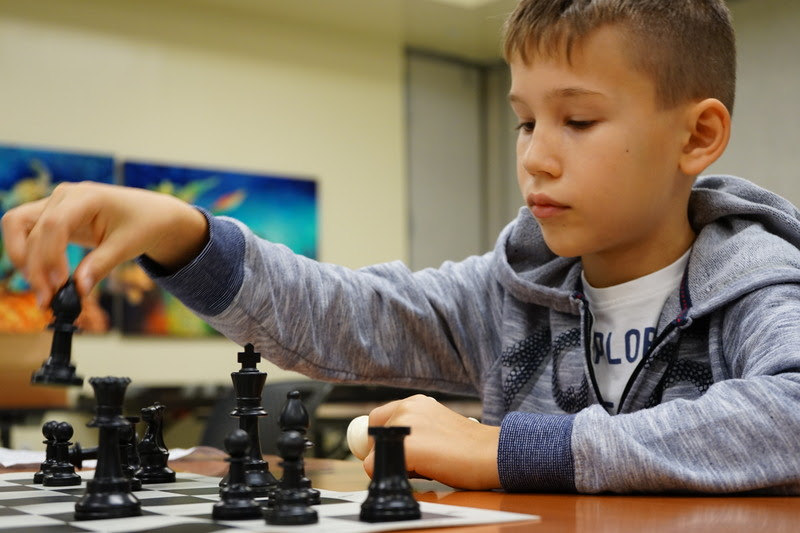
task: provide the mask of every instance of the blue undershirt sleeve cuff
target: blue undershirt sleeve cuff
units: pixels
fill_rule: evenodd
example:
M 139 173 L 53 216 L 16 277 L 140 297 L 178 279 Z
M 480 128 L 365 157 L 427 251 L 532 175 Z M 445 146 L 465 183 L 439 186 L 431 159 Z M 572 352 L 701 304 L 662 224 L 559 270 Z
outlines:
M 501 483 L 504 489 L 510 492 L 575 492 L 574 467 L 571 445 L 571 437 L 574 415 L 548 415 L 531 413 L 511 412 L 502 420 L 498 451 L 498 470 Z
M 199 209 L 207 218 L 209 225 L 209 241 L 199 255 L 183 268 L 173 273 L 168 272 L 158 263 L 143 254 L 136 261 L 157 284 L 177 298 L 189 308 L 198 313 L 209 316 L 216 316 L 228 307 L 240 289 L 244 276 L 245 239 L 240 229 L 234 222 L 226 219 L 212 216 L 205 210 Z

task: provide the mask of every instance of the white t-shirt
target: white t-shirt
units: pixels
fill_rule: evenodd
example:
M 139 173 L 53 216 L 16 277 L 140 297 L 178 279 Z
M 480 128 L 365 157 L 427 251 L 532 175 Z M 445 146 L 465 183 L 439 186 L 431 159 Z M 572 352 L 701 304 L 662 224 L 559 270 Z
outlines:
M 591 361 L 595 378 L 603 404 L 609 413 L 617 413 L 623 392 L 634 370 L 646 353 L 656 336 L 656 327 L 664 304 L 669 295 L 678 289 L 691 251 L 687 251 L 681 258 L 665 268 L 640 278 L 615 286 L 604 288 L 593 288 L 582 274 L 584 291 L 593 317 L 591 336 Z

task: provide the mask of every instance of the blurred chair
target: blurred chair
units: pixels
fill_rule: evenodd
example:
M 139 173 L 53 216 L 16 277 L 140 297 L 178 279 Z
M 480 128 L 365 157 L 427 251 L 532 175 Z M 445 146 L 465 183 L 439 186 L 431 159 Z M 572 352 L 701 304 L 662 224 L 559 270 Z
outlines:
M 11 427 L 25 423 L 38 423 L 38 419 L 48 410 L 67 408 L 71 405 L 67 387 L 55 386 L 31 385 L 31 376 L 48 357 L 53 333 L 44 332 L 35 334 L 0 335 L 0 445 L 11 449 Z
M 321 443 L 321 435 L 315 432 L 316 411 L 319 405 L 325 400 L 332 389 L 332 384 L 311 380 L 294 380 L 269 383 L 264 387 L 262 395 L 262 405 L 269 415 L 259 418 L 259 436 L 263 454 L 279 455 L 276 443 L 280 433 L 279 418 L 289 392 L 297 390 L 309 415 L 310 426 L 308 437 L 314 444 Z M 236 407 L 235 393 L 232 388 L 216 401 L 209 415 L 201 440 L 200 445 L 211 446 L 224 450 L 224 440 L 228 434 L 239 427 L 239 419 L 230 414 Z M 320 447 L 316 446 L 310 450 L 309 455 L 317 455 L 314 450 Z

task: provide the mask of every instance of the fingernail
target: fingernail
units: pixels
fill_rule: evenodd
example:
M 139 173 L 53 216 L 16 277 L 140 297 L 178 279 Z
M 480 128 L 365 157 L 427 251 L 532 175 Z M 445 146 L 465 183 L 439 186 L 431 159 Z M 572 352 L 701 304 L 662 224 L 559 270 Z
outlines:
M 42 291 L 37 291 L 36 294 L 36 299 L 38 307 L 42 308 L 46 297 L 45 293 Z

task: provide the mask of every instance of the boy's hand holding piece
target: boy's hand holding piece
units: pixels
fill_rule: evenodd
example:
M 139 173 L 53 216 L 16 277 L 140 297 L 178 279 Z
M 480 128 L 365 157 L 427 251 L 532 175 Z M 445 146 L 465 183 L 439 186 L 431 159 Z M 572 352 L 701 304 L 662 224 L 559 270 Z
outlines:
M 497 468 L 497 451 L 500 427 L 477 424 L 473 419 L 465 417 L 446 407 L 434 399 L 424 395 L 416 395 L 388 403 L 373 410 L 369 415 L 369 426 L 408 426 L 412 431 L 405 441 L 407 470 L 413 475 L 436 480 L 453 487 L 477 490 L 496 488 L 500 486 Z M 363 462 L 368 474 L 372 475 L 374 450 L 370 450 Z
M 24 272 L 42 307 L 47 307 L 55 291 L 64 284 L 69 275 L 65 253 L 68 242 L 92 249 L 76 268 L 74 275 L 79 293 L 84 296 L 118 264 L 145 254 L 168 270 L 176 270 L 198 254 L 207 239 L 207 224 L 203 214 L 191 206 L 173 197 L 140 189 L 124 188 L 89 182 L 60 184 L 49 197 L 20 206 L 7 212 L 2 220 L 4 237 L 10 259 L 16 268 Z

